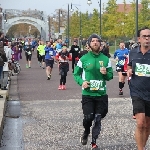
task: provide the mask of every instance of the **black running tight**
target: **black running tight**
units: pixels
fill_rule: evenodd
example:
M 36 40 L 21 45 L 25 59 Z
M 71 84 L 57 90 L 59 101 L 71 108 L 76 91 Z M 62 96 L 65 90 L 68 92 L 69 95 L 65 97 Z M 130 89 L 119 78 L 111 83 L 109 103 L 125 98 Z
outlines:
M 62 76 L 61 74 L 60 85 L 65 85 L 66 83 L 66 78 L 67 74 L 65 72 Z

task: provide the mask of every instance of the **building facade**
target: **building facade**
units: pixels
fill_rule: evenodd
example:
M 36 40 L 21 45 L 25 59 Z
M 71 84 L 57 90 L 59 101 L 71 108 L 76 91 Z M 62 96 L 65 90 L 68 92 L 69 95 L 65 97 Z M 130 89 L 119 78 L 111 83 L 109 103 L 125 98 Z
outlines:
M 0 6 L 0 31 L 2 31 L 2 15 L 3 17 L 2 12 L 2 8 Z

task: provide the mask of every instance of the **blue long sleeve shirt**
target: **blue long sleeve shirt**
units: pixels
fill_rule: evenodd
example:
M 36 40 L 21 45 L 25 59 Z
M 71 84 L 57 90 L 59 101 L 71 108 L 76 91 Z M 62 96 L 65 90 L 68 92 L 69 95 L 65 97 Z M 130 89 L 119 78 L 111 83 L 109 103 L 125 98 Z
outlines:
M 115 60 L 117 56 L 118 60 L 119 61 L 115 64 L 121 66 L 122 64 L 123 66 L 126 58 L 124 55 L 128 55 L 129 54 L 129 50 L 126 48 L 122 49 L 124 50 L 120 49 L 117 49 L 114 54 L 114 58 Z
M 46 47 L 44 48 L 45 52 L 45 59 L 53 59 L 52 56 L 56 56 L 56 54 L 55 50 L 51 47 Z

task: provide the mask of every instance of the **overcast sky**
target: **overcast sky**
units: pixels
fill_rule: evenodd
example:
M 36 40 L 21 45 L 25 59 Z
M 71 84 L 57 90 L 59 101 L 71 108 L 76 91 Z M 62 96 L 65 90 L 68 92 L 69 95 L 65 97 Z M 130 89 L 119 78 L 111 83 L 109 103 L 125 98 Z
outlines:
M 76 6 L 80 9 L 81 9 L 82 12 L 86 12 L 87 10 L 91 13 L 94 8 L 99 9 L 98 0 L 91 0 L 92 2 L 91 6 L 87 5 L 87 0 L 0 0 L 0 6 L 5 9 L 16 9 L 25 10 L 29 9 L 29 8 L 34 10 L 35 9 L 46 12 L 47 15 L 51 15 L 49 14 L 54 13 L 55 9 L 60 9 L 60 8 L 68 10 L 67 9 L 67 4 L 77 4 Z M 123 0 L 117 0 L 117 3 L 123 3 Z M 107 0 L 102 0 L 102 5 L 105 1 L 105 5 L 107 2 Z M 133 0 L 126 0 L 127 3 L 131 3 L 129 2 Z M 74 9 L 76 9 L 75 6 L 76 5 L 73 5 Z

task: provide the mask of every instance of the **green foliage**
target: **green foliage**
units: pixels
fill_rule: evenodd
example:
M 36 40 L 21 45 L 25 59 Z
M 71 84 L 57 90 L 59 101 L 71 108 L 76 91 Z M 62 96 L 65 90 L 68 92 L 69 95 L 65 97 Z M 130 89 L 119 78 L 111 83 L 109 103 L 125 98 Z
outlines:
M 98 10 L 94 9 L 93 12 L 92 16 L 89 23 L 89 31 L 88 29 L 89 34 L 96 33 L 96 34 L 100 34 L 99 29 L 100 29 L 99 16 Z
M 130 39 L 134 37 L 135 35 L 135 26 L 136 28 L 135 21 L 135 17 L 136 11 L 135 13 L 136 7 L 135 0 L 130 1 L 131 7 L 130 11 L 128 11 L 128 6 L 127 8 L 126 0 L 123 0 L 124 7 L 122 11 L 123 12 L 118 12 L 118 9 L 117 0 L 108 0 L 107 7 L 106 5 L 105 9 L 103 4 L 103 11 L 101 20 L 102 22 L 102 37 L 106 39 L 113 39 L 113 41 L 115 37 L 122 39 Z M 100 34 L 100 24 L 99 11 L 96 9 L 94 9 L 92 15 L 90 16 L 88 12 L 84 13 L 81 14 L 81 18 L 82 36 L 84 38 L 88 38 L 90 34 L 95 33 Z M 149 26 L 150 28 L 150 10 L 149 6 L 150 2 L 149 0 L 141 0 L 141 3 L 142 7 L 139 12 L 138 17 L 138 23 L 139 21 L 138 27 L 140 28 L 144 26 Z M 72 37 L 76 37 L 78 38 L 80 34 L 80 19 L 79 12 L 75 12 L 71 15 L 70 20 L 70 36 Z
M 103 33 L 105 36 L 110 38 L 111 37 L 120 36 L 121 34 L 121 13 L 118 13 L 117 11 L 118 7 L 116 1 L 117 0 L 109 0 L 107 4 L 106 11 L 106 12 L 103 16 L 103 21 L 104 19 L 103 24 L 104 26 L 103 31 L 104 29 Z
M 77 11 L 75 12 L 74 12 L 70 18 L 70 33 L 71 37 L 79 37 L 80 35 L 80 15 L 79 17 L 80 13 Z
M 150 12 L 150 11 L 148 7 L 150 3 L 148 0 L 141 0 L 142 8 L 139 14 L 139 27 L 142 27 L 144 23 L 145 26 L 150 26 L 150 22 L 149 24 L 150 18 L 150 14 L 149 16 Z
M 88 12 L 84 13 L 86 14 L 82 13 L 82 15 L 81 19 L 82 19 L 81 23 L 82 31 L 81 29 L 82 33 L 82 37 L 88 37 L 89 36 L 89 32 L 86 31 L 89 31 L 90 27 L 90 23 L 89 25 L 90 21 Z

